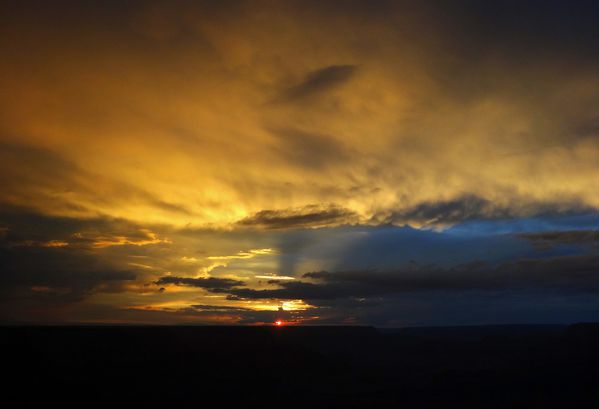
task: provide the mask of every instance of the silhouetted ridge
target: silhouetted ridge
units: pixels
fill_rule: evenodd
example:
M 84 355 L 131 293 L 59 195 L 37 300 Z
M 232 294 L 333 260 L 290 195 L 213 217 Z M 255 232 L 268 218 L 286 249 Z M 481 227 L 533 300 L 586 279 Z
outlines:
M 593 407 L 599 404 L 599 323 L 566 326 L 539 326 L 535 325 L 386 329 L 380 330 L 370 327 L 151 327 L 88 326 L 84 327 L 5 327 L 0 329 L 1 357 L 5 372 L 12 374 L 5 390 L 25 406 L 44 404 L 52 395 L 81 404 L 92 397 L 96 403 L 107 405 L 128 403 L 145 407 L 184 407 L 215 400 L 225 405 L 273 406 L 291 408 L 380 407 L 481 408 L 544 407 Z M 18 388 L 25 385 L 36 393 L 21 393 Z M 76 401 L 77 393 L 84 393 L 86 400 Z

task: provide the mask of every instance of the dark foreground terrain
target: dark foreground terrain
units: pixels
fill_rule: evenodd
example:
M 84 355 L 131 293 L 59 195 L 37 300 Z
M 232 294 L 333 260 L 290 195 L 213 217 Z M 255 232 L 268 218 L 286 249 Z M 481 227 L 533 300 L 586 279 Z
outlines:
M 5 400 L 17 398 L 12 407 L 60 407 L 71 403 L 80 406 L 129 404 L 135 407 L 237 407 L 322 408 L 338 407 L 467 408 L 557 407 L 564 408 L 599 408 L 599 324 L 578 324 L 569 326 L 516 326 L 417 328 L 382 330 L 366 327 L 6 327 L 0 329 L 3 376 L 2 387 Z

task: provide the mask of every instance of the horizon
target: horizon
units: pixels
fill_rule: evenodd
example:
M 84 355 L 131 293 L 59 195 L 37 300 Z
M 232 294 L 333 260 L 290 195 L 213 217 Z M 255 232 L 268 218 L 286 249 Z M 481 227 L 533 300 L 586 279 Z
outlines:
M 225 324 L 203 323 L 151 323 L 111 322 L 80 322 L 76 323 L 50 322 L 8 322 L 0 324 L 0 327 L 83 327 L 188 327 L 223 328 L 306 328 L 372 328 L 378 330 L 417 329 L 442 328 L 474 328 L 497 327 L 568 327 L 580 325 L 599 325 L 599 321 L 580 321 L 578 322 L 548 323 L 521 323 L 469 324 L 441 325 L 430 326 L 428 325 L 417 325 L 398 327 L 382 327 L 365 324 L 320 324 L 316 323 L 308 324 L 301 324 L 290 322 L 283 322 L 280 326 L 276 322 L 268 323 L 246 324 Z

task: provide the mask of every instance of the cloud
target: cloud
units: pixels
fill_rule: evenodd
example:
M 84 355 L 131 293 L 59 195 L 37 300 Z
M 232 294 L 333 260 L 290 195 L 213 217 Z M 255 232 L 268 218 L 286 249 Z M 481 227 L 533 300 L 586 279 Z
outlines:
M 438 201 L 421 203 L 411 208 L 398 212 L 392 213 L 383 221 L 388 223 L 428 225 L 434 225 L 440 223 L 453 223 L 475 219 L 489 219 L 508 218 L 512 217 L 511 209 L 501 207 L 488 200 L 472 195 L 468 195 L 447 201 Z
M 462 314 L 470 313 L 459 294 L 481 292 L 476 305 L 498 292 L 555 292 L 588 317 L 595 307 L 577 302 L 594 291 L 594 233 L 569 233 L 596 228 L 599 205 L 599 143 L 597 122 L 599 79 L 599 7 L 593 2 L 467 2 L 431 6 L 423 2 L 299 1 L 262 3 L 182 1 L 148 4 L 144 2 L 56 2 L 14 2 L 0 12 L 0 185 L 0 245 L 4 266 L 9 266 L 3 298 L 10 304 L 31 296 L 40 302 L 5 309 L 65 317 L 134 316 L 136 306 L 164 304 L 174 309 L 244 298 L 307 296 L 324 306 L 317 315 L 331 320 L 364 305 L 364 320 L 408 310 L 417 303 L 424 318 L 427 302 L 443 314 L 442 300 L 462 305 Z M 208 274 L 217 281 L 237 276 L 236 282 L 178 281 L 162 287 L 151 284 L 164 278 L 186 280 Z M 181 320 L 207 319 L 211 311 L 181 312 Z M 300 278 L 300 272 L 327 270 L 338 277 Z M 59 294 L 72 295 L 70 303 L 49 306 Z M 267 284 L 266 275 L 296 277 Z M 457 268 L 481 259 L 486 266 Z M 274 249 L 257 257 L 248 249 Z M 411 259 L 420 267 L 419 274 L 409 269 Z M 99 313 L 98 304 L 115 307 Z
M 595 245 L 599 244 L 599 230 L 565 230 L 561 231 L 549 231 L 522 233 L 518 235 L 521 237 L 532 242 L 536 246 L 542 248 L 549 248 L 554 246 L 567 244 L 572 245 L 579 245 L 588 244 Z
M 453 4 L 439 13 L 425 4 L 387 3 L 374 6 L 352 1 L 341 10 L 334 4 L 255 5 L 251 11 L 240 1 L 220 7 L 201 2 L 179 2 L 157 6 L 134 2 L 120 8 L 111 3 L 89 5 L 58 1 L 54 7 L 30 3 L 6 9 L 0 25 L 6 44 L 0 85 L 11 98 L 0 97 L 0 153 L 4 200 L 16 206 L 32 206 L 44 214 L 91 218 L 101 214 L 142 223 L 233 229 L 263 211 L 301 208 L 313 204 L 329 203 L 355 214 L 358 221 L 445 225 L 469 218 L 498 216 L 527 217 L 543 214 L 547 205 L 566 212 L 582 208 L 597 209 L 595 158 L 599 149 L 596 136 L 597 53 L 594 46 L 596 7 L 588 4 L 567 5 L 549 4 L 539 11 L 533 2 L 503 5 Z
M 353 153 L 340 141 L 329 135 L 322 135 L 317 133 L 304 131 L 300 129 L 288 128 L 278 128 L 269 130 L 280 139 L 276 151 L 285 162 L 295 164 L 303 169 L 322 170 L 332 167 L 337 164 L 345 162 L 350 159 Z
M 45 216 L 29 212 L 25 209 L 5 209 L 0 215 L 3 271 L 9 271 L 4 277 L 2 300 L 6 313 L 22 318 L 42 308 L 50 321 L 66 317 L 76 308 L 81 312 L 73 315 L 84 319 L 84 311 L 93 311 L 92 305 L 108 298 L 112 304 L 128 308 L 147 304 L 172 311 L 195 305 L 212 305 L 215 297 L 228 307 L 247 308 L 236 304 L 254 302 L 276 305 L 286 300 L 302 300 L 315 307 L 301 316 L 308 320 L 317 317 L 325 322 L 339 322 L 358 311 L 367 319 L 375 321 L 390 314 L 398 298 L 411 297 L 417 294 L 426 299 L 442 294 L 502 293 L 506 301 L 510 294 L 554 294 L 570 299 L 596 293 L 597 285 L 593 272 L 599 263 L 591 255 L 561 256 L 559 252 L 535 253 L 519 235 L 477 236 L 395 227 L 342 226 L 319 229 L 306 228 L 220 231 L 177 231 L 158 226 L 141 226 L 127 221 L 101 218 L 87 220 Z M 205 308 L 202 313 L 180 313 L 172 320 L 193 319 L 209 322 L 225 315 L 235 322 L 270 322 L 266 315 L 235 311 L 209 311 Z M 171 243 L 99 247 L 94 245 L 97 237 L 128 237 L 133 241 L 147 240 L 147 231 L 155 231 L 159 237 L 169 237 Z M 215 258 L 232 264 L 212 269 L 210 278 L 194 278 Z M 83 240 L 74 234 L 81 231 L 87 232 L 91 240 Z M 319 271 L 324 268 L 329 271 L 298 276 L 299 271 Z M 67 246 L 47 246 L 55 242 L 66 242 Z M 135 316 L 113 312 L 113 317 Z M 283 270 L 288 271 L 285 281 L 280 279 Z M 588 225 L 589 218 L 574 221 Z M 477 264 L 467 262 L 478 259 L 485 261 Z M 230 274 L 240 279 L 225 278 Z
M 304 274 L 302 278 L 316 281 L 280 281 L 276 283 L 277 288 L 267 289 L 235 288 L 225 292 L 242 299 L 302 299 L 310 303 L 315 301 L 353 298 L 388 297 L 408 293 L 475 291 L 506 292 L 542 292 L 565 294 L 596 294 L 599 290 L 599 257 L 591 255 L 582 256 L 563 256 L 544 259 L 520 259 L 503 263 L 497 266 L 491 266 L 482 262 L 475 262 L 450 268 L 414 265 L 400 270 L 382 271 L 313 272 Z
M 201 323 L 237 325 L 252 324 L 272 324 L 275 319 L 283 319 L 287 323 L 301 323 L 313 318 L 312 312 L 300 311 L 264 310 L 259 310 L 237 306 L 229 306 L 198 304 L 193 304 L 188 307 L 182 308 L 176 308 L 144 307 L 129 309 L 125 311 L 112 311 L 113 315 L 118 314 L 127 318 L 127 322 L 150 323 L 162 322 L 167 321 L 181 323 Z
M 222 292 L 227 291 L 233 288 L 245 285 L 244 281 L 222 278 L 211 277 L 203 278 L 190 278 L 170 276 L 164 276 L 153 283 L 160 286 L 169 284 L 190 286 L 193 287 L 201 288 L 216 292 Z
M 279 280 L 293 280 L 296 278 L 294 277 L 289 276 L 269 275 L 256 275 L 255 278 L 264 279 L 268 280 L 269 285 L 270 284 L 275 283 Z
M 0 262 L 4 273 L 0 278 L 4 285 L 3 296 L 9 296 L 12 290 L 24 291 L 31 287 L 47 287 L 51 292 L 71 295 L 75 298 L 80 298 L 100 289 L 108 291 L 120 291 L 119 285 L 136 279 L 137 273 L 120 260 L 115 260 L 97 252 L 104 246 L 98 246 L 98 237 L 102 237 L 106 240 L 126 240 L 137 245 L 144 244 L 150 233 L 139 226 L 129 222 L 107 218 L 99 218 L 83 220 L 75 218 L 39 215 L 27 208 L 0 206 L 0 225 L 4 226 L 4 233 L 0 238 Z M 83 237 L 80 232 L 87 232 Z
M 0 205 L 0 222 L 6 226 L 3 238 L 9 247 L 21 245 L 54 247 L 61 246 L 66 246 L 84 248 L 103 248 L 115 246 L 144 246 L 149 245 L 168 244 L 169 240 L 140 225 L 126 220 L 107 217 L 84 218 L 57 216 L 49 216 L 41 214 L 32 209 L 28 208 Z
M 157 234 L 147 229 L 139 229 L 139 232 L 134 232 L 134 236 L 130 236 L 112 235 L 114 236 L 95 235 L 87 233 L 78 232 L 73 235 L 74 243 L 89 243 L 94 247 L 101 248 L 105 247 L 131 245 L 136 246 L 141 246 L 165 243 L 170 243 L 170 240 L 159 238 Z
M 236 255 L 214 256 L 209 256 L 205 258 L 212 260 L 227 260 L 244 259 L 248 259 L 256 257 L 256 256 L 273 254 L 274 250 L 270 248 L 265 248 L 261 249 L 251 249 L 247 251 L 239 251 Z
M 230 312 L 243 312 L 250 311 L 252 310 L 248 308 L 229 306 L 206 305 L 200 304 L 191 305 L 191 309 L 192 308 L 199 311 L 209 311 Z
M 101 264 L 94 256 L 74 251 L 65 247 L 37 247 L 22 246 L 10 248 L 2 248 L 0 256 L 3 273 L 1 280 L 5 286 L 46 286 L 64 288 L 75 290 L 89 290 L 96 286 L 108 281 L 127 281 L 135 278 L 135 273 L 131 271 L 125 271 Z
M 88 219 L 43 215 L 26 208 L 1 205 L 0 210 L 0 224 L 3 228 L 0 238 L 0 268 L 3 273 L 0 277 L 0 303 L 4 312 L 0 319 L 57 322 L 68 320 L 74 309 L 107 297 L 119 303 L 132 298 L 137 294 L 155 291 L 144 286 L 159 265 L 153 255 L 160 254 L 162 259 L 170 244 L 149 229 L 128 221 L 103 217 Z
M 448 201 L 423 202 L 413 207 L 402 210 L 376 214 L 372 218 L 372 222 L 386 224 L 424 226 L 441 226 L 476 220 L 492 220 L 524 218 L 532 216 L 541 217 L 552 217 L 560 215 L 564 216 L 576 214 L 592 213 L 595 209 L 582 205 L 577 199 L 565 198 L 551 202 L 538 202 L 523 198 L 519 200 L 511 199 L 509 203 L 498 203 L 469 193 Z
M 138 276 L 136 270 L 113 263 L 98 256 L 67 247 L 52 247 L 28 246 L 6 247 L 4 243 L 0 243 L 0 301 L 0 321 L 35 321 L 48 319 L 57 322 L 68 320 L 71 309 L 100 293 L 123 294 Z
M 294 208 L 282 210 L 263 210 L 238 222 L 239 226 L 254 227 L 259 227 L 269 229 L 279 229 L 298 228 L 321 227 L 329 225 L 349 224 L 356 221 L 357 215 L 350 210 L 334 206 L 309 205 L 302 208 Z
M 577 255 L 542 258 L 523 258 L 504 262 L 494 267 L 484 262 L 473 262 L 450 268 L 414 265 L 405 269 L 385 272 L 367 271 L 353 271 L 333 273 L 325 272 L 306 273 L 302 277 L 320 281 L 327 284 L 349 284 L 356 285 L 356 292 L 361 288 L 377 288 L 381 291 L 401 292 L 471 290 L 506 291 L 528 290 L 537 291 L 589 292 L 593 293 L 599 290 L 599 276 L 596 272 L 599 265 L 599 257 L 592 255 Z
M 539 258 L 521 258 L 494 265 L 482 262 L 473 262 L 450 268 L 414 264 L 394 270 L 381 271 L 373 270 L 327 272 L 323 271 L 308 273 L 297 280 L 272 283 L 272 288 L 236 287 L 225 291 L 216 290 L 215 294 L 226 294 L 227 303 L 258 303 L 300 299 L 312 306 L 308 310 L 296 312 L 294 316 L 301 323 L 365 323 L 385 326 L 467 324 L 518 322 L 568 322 L 578 319 L 595 319 L 599 306 L 596 301 L 596 295 L 599 290 L 599 278 L 596 273 L 599 263 L 595 255 Z M 231 309 L 230 314 L 237 317 L 246 316 L 245 322 L 271 322 L 277 315 L 265 313 L 269 318 L 255 317 Z
M 302 82 L 283 91 L 275 100 L 277 102 L 298 102 L 310 98 L 321 95 L 345 83 L 350 80 L 358 67 L 351 65 L 332 65 L 315 70 L 309 73 Z
M 0 205 L 5 208 L 29 208 L 30 212 L 69 217 L 77 217 L 86 216 L 90 218 L 97 217 L 97 213 L 90 216 L 89 209 L 94 208 L 102 213 L 110 214 L 112 205 L 134 202 L 143 207 L 150 207 L 164 214 L 173 214 L 186 217 L 191 213 L 183 206 L 159 198 L 140 187 L 124 181 L 117 177 L 107 177 L 93 169 L 88 169 L 74 160 L 66 158 L 64 154 L 47 148 L 35 147 L 16 142 L 5 143 L 0 136 L 0 161 L 4 169 L 0 181 L 11 194 L 0 199 Z
M 196 315 L 196 319 L 201 319 L 206 316 L 210 316 L 216 314 L 221 314 L 221 317 L 225 317 L 230 323 L 234 323 L 238 325 L 251 324 L 272 324 L 275 319 L 283 319 L 288 323 L 297 322 L 301 323 L 301 318 L 307 313 L 299 311 L 286 311 L 258 310 L 240 307 L 225 307 L 210 305 L 193 305 L 189 308 L 180 312 L 187 312 Z

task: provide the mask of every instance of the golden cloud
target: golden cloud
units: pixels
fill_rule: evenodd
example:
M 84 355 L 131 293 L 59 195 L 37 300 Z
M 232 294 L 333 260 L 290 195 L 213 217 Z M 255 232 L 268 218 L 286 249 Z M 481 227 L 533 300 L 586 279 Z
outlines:
M 177 2 L 150 6 L 136 5 L 118 19 L 108 6 L 98 6 L 108 19 L 90 19 L 93 11 L 80 9 L 77 19 L 50 11 L 33 17 L 17 7 L 2 20 L 1 107 L 3 202 L 32 207 L 46 214 L 87 217 L 103 214 L 135 221 L 181 226 L 240 227 L 268 211 L 297 214 L 297 210 L 328 203 L 341 211 L 316 226 L 389 221 L 423 226 L 428 221 L 410 217 L 388 218 L 427 203 L 457 201 L 469 194 L 494 205 L 479 216 L 492 216 L 495 209 L 517 216 L 538 213 L 548 202 L 557 211 L 568 211 L 572 206 L 597 208 L 599 181 L 596 96 L 599 80 L 591 59 L 572 58 L 566 75 L 557 49 L 519 57 L 492 43 L 482 55 L 472 54 L 477 44 L 460 43 L 460 33 L 449 21 L 425 8 L 407 9 L 399 4 L 379 12 L 363 10 L 356 4 L 341 14 L 333 7 L 302 7 L 298 4 L 218 7 Z M 130 244 L 123 238 L 103 241 L 101 245 Z

